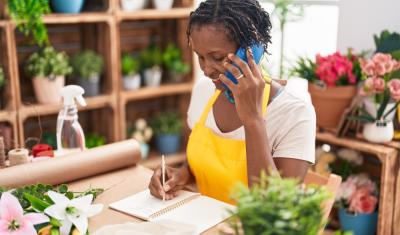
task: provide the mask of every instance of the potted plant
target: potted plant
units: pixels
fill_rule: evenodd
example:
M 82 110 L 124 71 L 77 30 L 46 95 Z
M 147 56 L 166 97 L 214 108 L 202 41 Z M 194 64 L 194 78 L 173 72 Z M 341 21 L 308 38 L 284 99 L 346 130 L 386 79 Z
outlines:
M 102 56 L 93 51 L 89 50 L 86 50 L 77 54 L 72 57 L 70 62 L 73 69 L 73 73 L 72 74 L 77 81 L 80 86 L 85 90 L 85 96 L 97 96 L 100 92 L 100 78 L 103 71 L 104 64 Z
M 32 54 L 28 59 L 25 66 L 25 70 L 28 76 L 32 77 L 32 79 L 35 95 L 38 102 L 43 104 L 50 103 L 59 103 L 61 100 L 60 89 L 64 86 L 65 82 L 65 75 L 71 74 L 72 69 L 69 65 L 68 55 L 64 52 L 60 52 L 56 51 L 53 47 L 46 47 L 37 52 Z
M 371 59 L 365 60 L 360 60 L 363 74 L 364 84 L 360 90 L 360 94 L 365 96 L 364 103 L 364 107 L 362 107 L 362 115 L 358 117 L 361 121 L 365 121 L 363 132 L 364 138 L 372 142 L 381 143 L 390 141 L 393 137 L 394 132 L 392 119 L 393 120 L 395 112 L 400 101 L 400 78 L 393 78 L 392 74 L 400 69 L 400 61 L 394 60 L 390 54 L 376 53 Z
M 237 207 L 235 211 L 232 211 L 233 217 L 230 222 L 231 226 L 236 234 L 252 235 L 259 234 L 267 235 L 282 234 L 299 234 L 316 235 L 324 226 L 327 221 L 322 221 L 323 215 L 323 210 L 320 205 L 331 197 L 325 187 L 317 186 L 311 186 L 303 187 L 294 179 L 285 179 L 280 177 L 278 173 L 274 173 L 268 177 L 264 174 L 261 175 L 260 182 L 249 188 L 243 185 L 238 185 L 233 195 Z
M 175 0 L 153 0 L 153 6 L 158 10 L 170 10 L 172 8 L 174 1 Z
M 336 196 L 336 204 L 339 208 L 339 220 L 343 231 L 352 231 L 354 235 L 374 235 L 376 232 L 378 214 L 376 210 L 378 202 L 378 191 L 375 183 L 363 174 L 349 176 L 346 181 L 342 182 Z
M 48 0 L 8 0 L 8 11 L 11 17 L 16 24 L 18 29 L 26 36 L 32 34 L 34 41 L 40 46 L 49 43 L 47 29 L 42 19 L 43 15 L 51 12 L 49 5 Z
M 317 125 L 320 127 L 329 129 L 336 128 L 344 111 L 350 104 L 357 91 L 356 85 L 361 76 L 360 68 L 358 60 L 359 56 L 354 55 L 350 49 L 346 57 L 339 52 L 323 57 L 316 54 L 316 62 L 305 58 L 300 58 L 296 67 L 292 70 L 292 74 L 299 77 L 307 79 L 309 82 L 309 87 L 308 87 L 316 113 L 317 119 Z
M 97 147 L 102 146 L 106 144 L 106 138 L 104 136 L 94 133 L 90 133 L 87 135 L 85 135 L 85 140 L 86 148 L 88 148 L 88 149 Z
M 121 69 L 123 77 L 122 76 L 123 82 L 123 86 L 125 90 L 136 90 L 140 88 L 141 82 L 141 77 L 139 72 L 140 70 L 140 61 L 136 58 L 129 54 L 125 54 L 122 56 L 121 63 Z
M 3 99 L 4 99 L 3 94 L 3 89 L 6 81 L 5 78 L 4 72 L 1 66 L 0 67 L 0 95 L 1 93 L 0 100 L 0 107 L 1 109 L 4 108 Z
M 148 157 L 149 151 L 149 146 L 148 144 L 153 135 L 153 131 L 151 127 L 149 126 L 148 125 L 146 120 L 142 118 L 136 120 L 135 124 L 134 129 L 131 136 L 139 142 L 141 149 L 141 153 L 142 159 L 144 159 Z
M 140 53 L 140 60 L 144 68 L 144 82 L 146 86 L 155 87 L 159 86 L 161 82 L 162 74 L 162 70 L 161 66 L 162 62 L 162 53 L 158 46 L 152 45 Z
M 124 11 L 134 11 L 142 9 L 147 5 L 147 0 L 121 0 L 121 4 L 123 12 Z
M 183 122 L 179 114 L 175 112 L 163 112 L 158 115 L 151 120 L 151 125 L 155 134 L 156 147 L 161 154 L 169 154 L 176 153 L 180 149 L 181 139 L 181 134 L 183 127 Z
M 67 0 L 69 1 L 61 0 L 51 0 L 51 4 L 54 11 L 58 13 L 62 13 L 75 14 L 81 12 L 83 6 L 85 2 L 85 0 Z
M 187 73 L 189 72 L 190 68 L 189 64 L 183 62 L 182 58 L 181 51 L 176 45 L 171 43 L 166 48 L 163 53 L 163 63 L 168 72 L 168 76 L 171 82 L 180 82 L 183 80 L 183 76 Z

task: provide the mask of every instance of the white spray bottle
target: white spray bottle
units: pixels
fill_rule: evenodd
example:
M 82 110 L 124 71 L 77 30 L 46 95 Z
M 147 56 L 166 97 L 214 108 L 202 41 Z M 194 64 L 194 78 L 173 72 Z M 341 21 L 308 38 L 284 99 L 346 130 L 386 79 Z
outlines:
M 75 100 L 79 103 L 80 106 L 86 106 L 86 103 L 83 97 L 84 91 L 82 87 L 75 85 L 69 85 L 61 88 L 61 94 L 63 98 L 64 106 L 60 111 L 58 115 L 57 122 L 57 131 L 56 135 L 57 141 L 57 156 L 61 155 L 79 150 L 81 151 L 85 149 L 85 138 L 84 133 L 81 126 L 78 121 L 78 112 Z

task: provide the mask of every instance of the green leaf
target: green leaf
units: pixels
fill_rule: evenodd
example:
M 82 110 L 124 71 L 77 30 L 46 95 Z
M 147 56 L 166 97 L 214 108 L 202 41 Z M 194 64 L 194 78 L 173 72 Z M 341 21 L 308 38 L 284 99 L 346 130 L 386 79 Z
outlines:
M 377 112 L 377 116 L 376 119 L 379 120 L 380 120 L 387 105 L 390 99 L 390 91 L 387 89 L 385 89 L 384 93 L 384 97 L 382 102 Z
M 50 219 L 50 224 L 54 227 L 61 227 L 62 225 L 60 221 L 52 217 Z
M 38 198 L 30 194 L 26 193 L 23 193 L 24 197 L 30 202 L 32 207 L 36 210 L 42 212 L 48 207 L 51 205 L 45 201 Z
M 63 194 L 67 193 L 68 191 L 68 186 L 66 184 L 62 184 L 58 187 L 58 191 Z
M 51 235 L 60 235 L 59 228 L 53 228 L 55 227 L 51 228 Z

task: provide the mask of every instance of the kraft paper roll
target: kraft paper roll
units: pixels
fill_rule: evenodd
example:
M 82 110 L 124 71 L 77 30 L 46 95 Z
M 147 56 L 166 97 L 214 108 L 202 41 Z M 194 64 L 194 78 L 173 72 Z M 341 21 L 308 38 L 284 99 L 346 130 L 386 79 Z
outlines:
M 58 157 L 47 160 L 0 169 L 0 186 L 8 188 L 16 187 L 39 183 L 55 185 L 65 183 L 114 170 L 134 165 L 141 159 L 140 151 L 140 147 L 137 141 L 132 139 L 103 146 L 91 149 L 61 157 Z

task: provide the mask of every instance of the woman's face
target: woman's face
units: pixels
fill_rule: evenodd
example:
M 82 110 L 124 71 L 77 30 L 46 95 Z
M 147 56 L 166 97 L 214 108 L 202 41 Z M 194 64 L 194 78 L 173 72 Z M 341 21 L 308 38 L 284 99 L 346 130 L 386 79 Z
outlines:
M 217 68 L 217 66 L 222 67 L 224 61 L 226 61 L 228 53 L 235 53 L 238 47 L 236 43 L 228 39 L 226 35 L 226 31 L 220 26 L 206 25 L 208 26 L 194 26 L 189 39 L 191 47 L 198 57 L 200 66 L 205 75 L 206 76 L 212 79 L 217 88 L 221 89 L 222 85 L 220 81 L 217 80 L 221 72 Z

